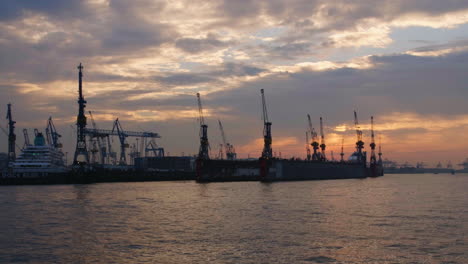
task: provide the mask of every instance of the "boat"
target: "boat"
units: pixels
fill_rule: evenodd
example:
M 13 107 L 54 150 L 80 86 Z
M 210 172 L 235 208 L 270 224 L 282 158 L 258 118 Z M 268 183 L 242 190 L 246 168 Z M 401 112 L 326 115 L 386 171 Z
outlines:
M 64 161 L 64 155 L 61 150 L 53 145 L 47 144 L 44 136 L 41 132 L 37 132 L 34 140 L 34 144 L 25 146 L 16 160 L 9 165 L 11 173 L 10 173 L 9 177 L 20 178 L 41 178 L 64 175 L 69 172 Z

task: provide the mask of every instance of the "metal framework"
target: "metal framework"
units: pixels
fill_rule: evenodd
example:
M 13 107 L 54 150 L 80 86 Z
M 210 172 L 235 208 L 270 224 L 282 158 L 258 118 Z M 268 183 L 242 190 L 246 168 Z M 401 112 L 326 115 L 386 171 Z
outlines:
M 6 118 L 8 121 L 8 129 L 9 127 L 8 134 L 8 162 L 10 162 L 15 161 L 16 157 L 15 147 L 16 143 L 16 136 L 14 132 L 15 128 L 15 125 L 16 121 L 14 121 L 12 117 L 11 105 L 10 102 L 7 106 L 7 113 Z
M 264 93 L 264 89 L 261 89 L 262 105 L 263 115 L 264 127 L 263 131 L 264 141 L 264 146 L 261 157 L 264 159 L 270 159 L 273 157 L 272 142 L 271 127 L 272 123 L 269 120 L 267 109 L 267 106 Z
M 320 155 L 318 152 L 319 146 L 317 133 L 316 132 L 312 125 L 310 114 L 307 114 L 309 129 L 309 131 L 311 135 L 312 141 L 311 145 L 313 148 L 312 160 L 316 161 L 320 160 Z
M 200 137 L 200 146 L 198 156 L 199 159 L 209 159 L 209 144 L 208 140 L 207 131 L 208 126 L 206 125 L 204 120 L 203 111 L 200 95 L 201 94 L 197 93 L 197 97 L 199 113 L 200 129 L 199 135 Z
M 82 82 L 83 72 L 82 74 L 83 67 L 81 62 L 78 67 L 79 72 L 78 74 L 79 80 L 78 95 L 79 93 L 78 104 L 79 108 L 76 125 L 77 125 L 77 140 L 73 163 L 75 165 L 85 165 L 89 163 L 89 157 L 86 145 L 86 139 L 85 132 L 87 122 L 85 114 L 86 101 L 84 100 L 82 88 Z

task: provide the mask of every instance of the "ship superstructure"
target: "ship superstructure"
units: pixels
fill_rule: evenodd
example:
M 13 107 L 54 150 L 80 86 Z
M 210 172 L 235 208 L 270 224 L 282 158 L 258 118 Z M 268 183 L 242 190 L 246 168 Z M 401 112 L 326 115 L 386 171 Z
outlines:
M 36 136 L 35 134 L 34 144 L 25 146 L 25 147 L 17 158 L 16 161 L 11 163 L 13 173 L 12 177 L 23 177 L 28 178 L 52 176 L 50 175 L 66 173 L 68 170 L 64 162 L 64 155 L 60 149 L 53 144 L 47 144 L 44 135 L 36 130 Z

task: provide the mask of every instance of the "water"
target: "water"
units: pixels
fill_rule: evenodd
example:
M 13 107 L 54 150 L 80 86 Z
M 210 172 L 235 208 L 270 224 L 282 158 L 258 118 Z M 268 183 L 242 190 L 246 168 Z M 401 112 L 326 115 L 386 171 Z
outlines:
M 264 184 L 255 182 L 198 184 L 191 182 L 116 183 L 107 184 L 44 186 L 0 186 L 0 262 L 5 263 L 383 263 L 468 263 L 468 175 L 428 175 L 387 175 L 378 179 L 290 182 Z

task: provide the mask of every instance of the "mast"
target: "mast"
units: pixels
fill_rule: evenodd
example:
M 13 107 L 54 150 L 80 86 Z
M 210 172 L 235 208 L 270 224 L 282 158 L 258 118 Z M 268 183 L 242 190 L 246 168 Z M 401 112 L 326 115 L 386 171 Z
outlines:
M 375 152 L 375 146 L 376 148 L 374 133 L 374 128 L 373 130 L 374 125 L 373 116 L 371 116 L 371 145 L 370 143 L 371 151 L 371 155 L 370 160 L 371 166 L 374 165 L 376 165 L 377 162 Z
M 272 123 L 269 121 L 266 102 L 264 94 L 264 89 L 261 89 L 262 104 L 263 110 L 263 115 L 264 127 L 263 131 L 264 141 L 264 146 L 261 157 L 265 159 L 270 159 L 273 157 L 272 153 L 272 146 L 271 148 L 272 143 L 271 128 Z
M 7 106 L 7 114 L 6 119 L 8 119 L 8 128 L 9 126 L 8 135 L 8 162 L 12 162 L 15 161 L 16 157 L 15 149 L 16 141 L 16 136 L 14 131 L 15 129 L 15 125 L 16 121 L 13 120 L 12 115 L 11 107 L 11 103 L 10 102 Z
M 342 138 L 341 151 L 340 155 L 341 157 L 340 161 L 343 162 L 344 162 L 344 135 Z
M 319 153 L 318 154 L 319 145 L 317 137 L 317 134 L 314 129 L 312 125 L 311 118 L 309 114 L 307 114 L 308 119 L 309 131 L 311 135 L 312 141 L 311 146 L 312 144 L 313 149 L 312 160 L 320 160 Z
M 84 67 L 80 63 L 78 67 L 79 71 L 78 78 L 79 76 L 78 99 L 78 104 L 79 108 L 76 125 L 77 125 L 77 141 L 73 164 L 76 165 L 84 165 L 89 164 L 89 157 L 86 145 L 86 139 L 84 131 L 86 127 L 87 122 L 85 114 L 86 101 L 84 99 L 82 89 L 82 79 L 83 75 L 82 71 Z
M 204 120 L 203 111 L 200 95 L 200 93 L 197 93 L 198 106 L 199 112 L 200 130 L 199 134 L 200 138 L 200 145 L 198 157 L 200 159 L 209 159 L 209 144 L 208 140 L 207 131 L 208 126 L 206 125 Z
M 321 142 L 320 146 L 321 150 L 321 159 L 322 161 L 326 161 L 326 157 L 325 150 L 326 148 L 325 139 L 323 127 L 323 121 L 321 116 L 320 119 L 320 124 Z
M 360 128 L 356 111 L 354 111 L 354 119 L 356 134 L 357 137 L 356 148 L 359 158 L 359 162 L 362 162 L 366 160 L 363 157 L 362 149 L 364 148 L 364 143 L 362 140 L 362 131 Z

